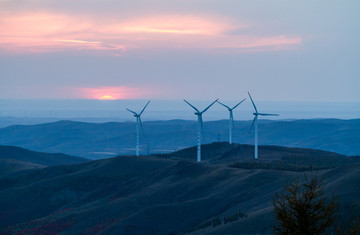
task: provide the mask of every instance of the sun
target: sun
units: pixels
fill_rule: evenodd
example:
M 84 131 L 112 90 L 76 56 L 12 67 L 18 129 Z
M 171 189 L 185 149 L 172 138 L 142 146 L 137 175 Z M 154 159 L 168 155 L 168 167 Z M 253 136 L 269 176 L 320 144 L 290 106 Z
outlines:
M 113 96 L 109 95 L 106 95 L 102 96 L 98 99 L 101 100 L 115 100 L 115 98 Z

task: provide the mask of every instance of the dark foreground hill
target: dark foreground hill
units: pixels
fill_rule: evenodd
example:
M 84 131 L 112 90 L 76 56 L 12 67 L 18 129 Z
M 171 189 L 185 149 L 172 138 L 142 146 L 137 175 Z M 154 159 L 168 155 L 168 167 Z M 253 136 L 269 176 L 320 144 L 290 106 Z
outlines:
M 295 177 L 302 179 L 304 172 L 273 169 L 249 169 L 228 167 L 229 161 L 210 162 L 219 158 L 210 156 L 207 163 L 197 163 L 192 160 L 178 160 L 178 156 L 163 156 L 159 157 L 153 156 L 143 157 L 125 156 L 73 165 L 48 167 L 44 169 L 28 171 L 0 178 L 0 230 L 4 234 L 37 234 L 54 232 L 68 234 L 179 234 L 183 233 L 202 234 L 218 234 L 269 233 L 273 222 L 272 209 L 272 198 L 276 192 L 280 192 L 285 184 Z M 326 193 L 333 193 L 339 200 L 339 210 L 342 214 L 337 217 L 344 221 L 360 213 L 359 187 L 360 177 L 360 166 L 357 159 L 352 165 L 333 166 L 317 172 L 318 176 L 324 181 Z M 262 156 L 271 156 L 258 162 L 268 163 L 290 155 L 289 152 L 296 152 L 300 155 L 301 150 L 276 147 L 272 153 L 269 148 Z M 343 156 L 324 152 L 316 156 L 346 158 Z M 226 144 L 204 146 L 209 149 L 228 148 Z M 226 158 L 228 151 L 219 151 L 219 155 Z M 310 159 L 309 149 L 302 154 Z M 246 146 L 236 146 L 232 149 L 239 147 L 247 148 Z M 193 155 L 186 158 L 192 159 Z
M 135 144 L 135 122 L 90 123 L 67 121 L 58 122 L 35 125 L 17 125 L 0 129 L 0 144 L 22 147 L 36 151 L 47 152 L 59 152 L 94 159 L 119 155 L 127 155 L 134 154 Z M 308 120 L 277 121 L 259 120 L 259 144 L 264 145 L 271 145 L 318 149 L 348 155 L 360 155 L 360 119 L 349 120 L 327 119 L 314 119 Z M 143 123 L 145 136 L 141 138 L 142 155 L 148 152 L 155 154 L 170 152 L 196 145 L 197 127 L 196 121 L 172 120 L 170 121 L 152 121 Z M 228 141 L 228 120 L 204 122 L 205 138 L 205 143 Z M 253 133 L 247 135 L 252 121 L 236 121 L 233 137 L 234 143 L 254 144 Z
M 56 153 L 58 154 L 50 153 L 46 153 L 36 152 L 21 148 L 12 146 L 0 146 L 0 175 L 22 170 L 27 169 L 41 168 L 49 166 L 70 164 L 81 163 L 88 161 L 88 160 L 83 158 L 71 156 L 64 154 Z

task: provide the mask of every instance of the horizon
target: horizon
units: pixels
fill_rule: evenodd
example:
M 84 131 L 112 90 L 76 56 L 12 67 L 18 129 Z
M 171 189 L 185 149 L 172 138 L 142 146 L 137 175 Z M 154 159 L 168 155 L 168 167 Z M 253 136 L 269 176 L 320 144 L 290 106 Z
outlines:
M 0 99 L 0 117 L 28 118 L 71 119 L 93 119 L 97 122 L 102 121 L 99 119 L 107 119 L 113 121 L 133 121 L 133 116 L 124 108 L 129 108 L 135 111 L 140 111 L 147 101 L 143 99 L 117 100 L 65 99 L 49 100 L 45 99 L 41 100 L 37 99 L 26 100 L 16 99 Z M 266 118 L 272 120 L 303 119 L 331 118 L 344 119 L 355 119 L 360 118 L 360 102 L 294 102 L 286 101 L 282 102 L 264 101 L 257 101 L 255 98 L 255 103 L 260 111 L 280 114 L 281 116 Z M 189 120 L 196 120 L 192 109 L 183 100 L 152 100 L 142 116 L 143 121 L 170 120 L 178 119 Z M 253 107 L 248 98 L 234 110 L 234 116 L 235 120 L 253 120 Z M 210 121 L 228 119 L 228 111 L 220 105 L 214 104 L 204 115 L 204 121 Z M 189 100 L 191 103 L 200 109 L 205 108 L 213 100 Z M 239 101 L 218 100 L 230 106 L 235 105 Z

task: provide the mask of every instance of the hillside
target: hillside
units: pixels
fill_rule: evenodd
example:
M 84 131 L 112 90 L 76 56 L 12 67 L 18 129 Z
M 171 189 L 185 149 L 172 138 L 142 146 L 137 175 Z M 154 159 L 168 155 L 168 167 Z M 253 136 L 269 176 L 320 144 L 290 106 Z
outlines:
M 56 153 L 46 153 L 36 152 L 21 148 L 12 146 L 0 146 L 0 160 L 1 164 L 0 169 L 0 175 L 2 174 L 9 173 L 26 169 L 34 169 L 41 168 L 49 166 L 70 164 L 81 163 L 88 161 L 88 160 L 83 158 L 71 156 L 64 154 Z
M 60 121 L 51 123 L 32 125 L 17 125 L 0 129 L 0 144 L 16 146 L 43 152 L 61 152 L 72 155 L 94 159 L 122 155 L 134 154 L 135 144 L 135 123 L 129 122 L 91 123 L 67 121 Z M 273 145 L 290 147 L 309 148 L 333 152 L 346 155 L 360 155 L 360 119 L 349 120 L 327 119 L 314 119 L 310 120 L 275 121 L 259 120 L 259 145 Z M 196 121 L 172 120 L 170 121 L 152 121 L 143 123 L 146 138 L 141 138 L 141 153 L 146 154 L 148 150 L 153 154 L 170 152 L 196 145 Z M 205 138 L 205 143 L 222 142 L 228 139 L 228 120 L 204 122 Z M 252 121 L 236 121 L 233 139 L 235 143 L 253 144 L 253 133 L 247 135 Z
M 3 175 L 10 174 L 16 172 L 22 171 L 23 170 L 38 169 L 46 167 L 46 166 L 38 164 L 33 164 L 35 163 L 21 161 L 17 160 L 9 159 L 0 159 L 0 176 Z
M 259 146 L 259 159 L 257 160 L 253 159 L 254 153 L 254 145 L 249 145 L 233 144 L 231 145 L 226 142 L 219 142 L 215 143 L 202 145 L 202 160 L 209 164 L 219 164 L 236 168 L 257 169 L 273 169 L 275 168 L 287 170 L 296 170 L 300 171 L 314 169 L 327 169 L 342 166 L 360 163 L 360 157 L 349 157 L 339 154 L 320 150 L 299 148 L 294 148 L 275 146 Z M 188 148 L 164 155 L 176 159 L 180 159 L 195 160 L 196 156 L 196 146 Z M 163 155 L 157 155 L 161 157 Z
M 229 162 L 197 163 L 193 160 L 180 160 L 177 156 L 164 155 L 160 157 L 152 156 L 145 157 L 123 156 L 73 165 L 51 167 L 0 178 L 1 187 L 0 192 L 0 228 L 6 233 L 44 233 L 55 230 L 67 234 L 150 234 L 176 234 L 186 232 L 196 234 L 226 234 L 271 232 L 272 219 L 272 198 L 284 185 L 295 177 L 304 177 L 304 172 L 282 170 L 248 169 L 228 167 Z M 360 164 L 356 163 L 322 170 L 317 173 L 326 185 L 326 192 L 334 193 L 339 199 L 341 209 L 346 211 L 344 218 L 360 212 L 355 208 L 360 208 L 359 194 L 360 188 L 353 185 L 360 180 Z M 266 162 L 287 157 L 292 151 L 301 155 L 301 149 L 292 149 L 272 146 L 265 155 L 278 156 L 262 162 Z M 334 157 L 348 158 L 337 154 L 322 152 L 323 159 Z M 303 155 L 314 159 L 318 157 L 307 155 L 312 150 L 304 150 Z M 210 145 L 203 148 L 216 149 L 222 146 Z M 223 156 L 230 153 L 219 151 L 219 155 Z M 238 148 L 247 146 L 234 146 L 233 151 Z M 214 160 L 219 158 L 208 157 Z M 193 155 L 185 158 L 191 159 Z

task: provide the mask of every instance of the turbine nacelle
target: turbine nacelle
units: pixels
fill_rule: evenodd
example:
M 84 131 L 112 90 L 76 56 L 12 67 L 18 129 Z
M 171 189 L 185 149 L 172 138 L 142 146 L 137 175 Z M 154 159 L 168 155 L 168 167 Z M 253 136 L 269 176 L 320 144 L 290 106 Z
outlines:
M 250 98 L 254 108 L 255 112 L 253 114 L 255 117 L 260 116 L 279 116 L 279 114 L 271 114 L 263 113 L 259 113 L 255 104 L 249 92 L 248 93 L 248 94 Z
M 228 106 L 224 104 L 219 101 L 216 102 L 223 106 L 227 108 L 229 112 L 230 111 L 231 112 L 237 107 L 244 101 L 246 100 L 246 98 L 242 100 L 238 103 L 232 108 L 231 108 Z
M 232 144 L 232 130 L 234 125 L 233 110 L 241 104 L 245 99 L 243 99 L 232 108 L 231 108 L 228 106 L 218 101 L 217 102 L 221 105 L 228 109 L 230 115 L 229 122 L 229 144 Z
M 252 131 L 253 126 L 255 126 L 255 143 L 254 145 L 255 149 L 254 154 L 254 158 L 257 159 L 258 157 L 258 143 L 257 130 L 258 116 L 280 116 L 277 114 L 271 114 L 263 113 L 259 113 L 255 104 L 249 92 L 248 93 L 248 94 L 250 98 L 254 108 L 255 112 L 252 114 L 255 116 L 252 123 L 251 128 L 250 128 L 248 133 L 250 134 L 251 129 Z

